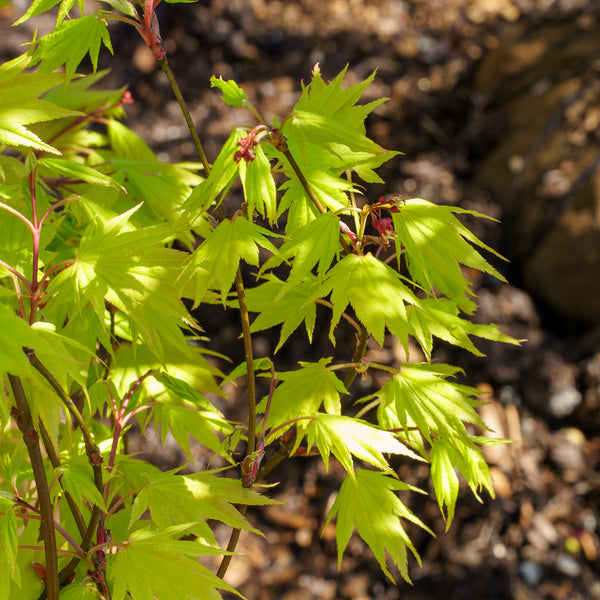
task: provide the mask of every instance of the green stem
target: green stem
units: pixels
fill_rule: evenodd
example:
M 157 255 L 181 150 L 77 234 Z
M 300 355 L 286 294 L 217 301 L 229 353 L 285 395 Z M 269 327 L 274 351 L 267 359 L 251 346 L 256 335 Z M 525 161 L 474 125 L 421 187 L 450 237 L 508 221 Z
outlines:
M 167 78 L 181 110 L 204 168 L 207 177 L 210 172 L 210 166 L 202 145 L 183 96 L 165 55 L 157 61 L 161 67 Z
M 58 556 L 54 529 L 53 508 L 50 498 L 49 490 L 37 432 L 34 426 L 31 414 L 20 378 L 9 374 L 8 378 L 14 395 L 18 414 L 17 422 L 29 454 L 36 485 L 41 521 L 40 529 L 44 544 L 46 567 L 46 592 L 48 600 L 59 600 Z

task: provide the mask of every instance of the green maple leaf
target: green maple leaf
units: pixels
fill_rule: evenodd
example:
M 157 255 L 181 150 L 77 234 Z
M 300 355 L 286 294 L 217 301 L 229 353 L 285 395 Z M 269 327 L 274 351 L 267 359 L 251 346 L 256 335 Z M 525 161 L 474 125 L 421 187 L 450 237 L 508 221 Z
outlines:
M 364 152 L 373 155 L 386 152 L 383 148 L 371 140 L 367 136 L 352 129 L 347 122 L 339 120 L 330 114 L 315 113 L 295 108 L 291 119 L 287 121 L 283 130 L 285 134 L 299 140 L 309 141 L 313 144 L 329 150 L 333 144 L 341 144 L 356 152 Z
M 83 14 L 84 6 L 84 0 L 33 0 L 25 14 L 14 23 L 13 26 L 18 25 L 33 17 L 48 11 L 54 7 L 57 3 L 61 5 L 58 12 L 56 24 L 59 24 L 64 20 L 75 3 L 77 1 L 81 13 Z
M 378 392 L 382 402 L 380 410 L 392 409 L 400 426 L 405 430 L 416 425 L 424 437 L 431 443 L 436 437 L 449 441 L 468 438 L 464 423 L 470 423 L 485 429 L 485 425 L 474 408 L 483 403 L 477 399 L 480 393 L 477 389 L 448 380 L 461 370 L 447 365 L 404 364 L 402 370 L 391 378 Z
M 107 125 L 107 131 L 111 146 L 120 160 L 139 161 L 148 161 L 143 165 L 147 167 L 156 161 L 155 154 L 141 137 L 117 120 L 111 119 Z M 161 163 L 154 164 L 154 173 Z
M 33 64 L 39 63 L 40 72 L 49 73 L 65 64 L 66 78 L 66 85 L 72 79 L 79 64 L 88 53 L 90 57 L 94 71 L 96 71 L 101 42 L 113 53 L 112 47 L 105 17 L 111 13 L 101 10 L 94 14 L 62 22 L 50 33 L 38 40 L 38 46 L 34 52 L 32 60 Z
M 199 563 L 195 557 L 200 556 L 226 554 L 221 549 L 194 542 L 175 539 L 185 533 L 185 527 L 171 527 L 161 531 L 155 531 L 144 529 L 134 532 L 109 562 L 107 570 L 108 579 L 113 585 L 112 596 L 113 600 L 124 600 L 129 597 L 133 600 L 153 600 L 157 598 L 164 600 L 179 600 L 186 598 L 202 597 L 208 600 L 218 600 L 221 596 L 217 591 L 218 587 L 237 594 L 234 589 Z
M 234 430 L 216 410 L 208 411 L 196 410 L 189 407 L 175 406 L 168 404 L 161 404 L 154 407 L 152 413 L 154 417 L 155 429 L 158 430 L 160 424 L 161 438 L 164 447 L 166 441 L 167 433 L 171 433 L 173 437 L 193 463 L 193 458 L 188 437 L 192 437 L 216 453 L 223 453 L 222 442 L 214 431 L 220 431 L 225 434 L 231 434 Z
M 72 583 L 65 587 L 61 587 L 60 594 L 60 600 L 98 600 L 98 591 L 93 582 L 89 579 L 86 581 L 80 581 L 77 577 Z
M 316 445 L 323 459 L 327 470 L 330 452 L 332 452 L 348 472 L 350 476 L 354 478 L 353 456 L 370 464 L 389 474 L 393 474 L 383 454 L 399 454 L 418 460 L 423 460 L 398 440 L 393 434 L 375 427 L 358 419 L 337 414 L 321 414 L 315 415 L 305 428 L 308 448 Z
M 277 377 L 283 382 L 274 390 L 267 425 L 272 428 L 298 417 L 310 416 L 316 414 L 322 405 L 328 413 L 341 414 L 340 394 L 348 393 L 343 384 L 331 369 L 326 368 L 332 358 L 321 358 L 318 363 L 300 362 L 301 368 L 294 371 L 278 372 Z M 266 398 L 257 407 L 258 411 L 264 410 L 266 405 Z M 279 436 L 284 432 L 280 429 Z
M 222 197 L 227 192 L 238 174 L 239 165 L 234 159 L 235 153 L 239 150 L 238 143 L 246 133 L 243 128 L 234 128 L 232 132 L 221 149 L 217 158 L 212 166 L 211 171 L 207 178 L 195 188 L 186 200 L 185 209 L 193 217 L 204 213 L 223 191 Z
M 418 300 L 411 290 L 404 284 L 400 275 L 387 265 L 374 257 L 370 253 L 362 256 L 351 254 L 347 255 L 330 270 L 321 292 L 324 296 L 331 291 L 331 300 L 333 307 L 330 335 L 333 342 L 333 330 L 349 303 L 352 306 L 357 316 L 378 343 L 382 345 L 386 326 L 406 347 L 409 334 L 414 333 L 413 328 L 407 316 L 406 304 L 419 304 Z
M 184 281 L 191 281 L 195 288 L 193 296 L 196 307 L 200 303 L 209 289 L 217 289 L 220 293 L 222 302 L 226 303 L 227 295 L 234 281 L 239 264 L 240 259 L 251 265 L 259 266 L 259 246 L 264 247 L 276 255 L 277 249 L 267 240 L 266 235 L 274 235 L 264 229 L 254 224 L 244 217 L 239 217 L 233 220 L 226 219 L 220 223 L 190 257 L 182 277 Z
M 217 411 L 202 393 L 223 395 L 214 378 L 223 376 L 216 367 L 209 364 L 207 360 L 198 350 L 186 344 L 180 345 L 167 345 L 165 349 L 165 361 L 158 359 L 149 347 L 142 345 L 121 344 L 116 353 L 111 372 L 111 381 L 115 384 L 118 397 L 123 397 L 135 381 L 144 374 L 150 371 L 155 373 L 153 377 L 148 377 L 139 388 L 139 403 L 156 402 L 178 406 L 190 405 L 208 412 Z
M 311 276 L 307 276 L 303 281 L 302 285 L 297 285 L 291 290 L 287 290 L 288 284 L 269 274 L 265 277 L 266 281 L 257 287 L 246 289 L 246 298 L 249 311 L 259 313 L 252 323 L 251 331 L 265 330 L 275 326 L 281 324 L 281 333 L 275 352 L 279 350 L 291 334 L 304 322 L 309 341 L 311 341 L 316 318 L 316 300 L 318 296 L 318 281 Z
M 482 242 L 463 225 L 453 214 L 460 213 L 483 217 L 481 213 L 445 206 L 439 206 L 421 199 L 411 199 L 406 202 L 397 213 L 392 213 L 395 229 L 398 235 L 395 239 L 396 248 L 399 258 L 404 252 L 411 277 L 431 294 L 436 289 L 449 298 L 456 300 L 461 308 L 471 306 L 461 301 L 459 297 L 471 295 L 470 283 L 464 276 L 461 270 L 461 264 L 489 274 L 502 281 L 506 280 L 485 260 L 473 246 L 478 246 L 501 258 L 499 254 Z
M 261 145 L 259 145 L 254 148 L 255 154 L 255 158 L 251 161 L 247 163 L 243 159 L 239 163 L 239 172 L 244 191 L 244 196 L 248 206 L 248 214 L 253 214 L 254 210 L 257 210 L 259 214 L 268 220 L 271 225 L 275 223 L 277 214 L 276 195 L 276 188 L 271 169 L 271 165 L 268 160 Z
M 294 232 L 294 235 L 281 246 L 277 255 L 268 260 L 263 267 L 262 272 L 275 267 L 283 261 L 291 262 L 291 272 L 284 287 L 276 298 L 277 302 L 290 289 L 307 279 L 310 275 L 313 268 L 318 264 L 317 273 L 319 277 L 323 276 L 341 250 L 339 217 L 328 211 Z
M 427 298 L 420 301 L 419 306 L 408 306 L 409 319 L 414 328 L 415 332 L 419 332 L 418 339 L 428 358 L 431 352 L 431 340 L 433 336 L 463 348 L 478 356 L 484 356 L 473 343 L 469 336 L 473 336 L 514 345 L 519 345 L 520 341 L 502 333 L 496 324 L 478 324 L 459 317 L 459 308 L 455 301 L 444 298 Z
M 70 457 L 63 455 L 61 457 L 61 465 L 55 470 L 55 474 L 60 476 L 61 485 L 65 492 L 69 493 L 82 513 L 87 513 L 89 503 L 96 505 L 106 512 L 106 508 L 102 496 L 96 487 L 87 457 L 83 455 L 77 455 Z
M 43 73 L 22 73 L 24 69 L 31 66 L 32 58 L 28 55 L 23 55 L 0 65 L 0 143 L 11 146 L 31 148 L 54 154 L 59 154 L 58 150 L 43 141 L 40 137 L 30 130 L 27 126 L 37 123 L 70 117 L 81 116 L 82 113 L 63 108 L 45 100 L 38 98 L 50 89 L 65 81 L 65 74 Z
M 217 79 L 213 74 L 210 79 L 211 86 L 220 89 L 223 94 L 223 101 L 230 106 L 237 107 L 242 107 L 248 104 L 248 95 L 239 87 L 235 81 L 231 80 L 224 81 L 221 76 Z
M 448 530 L 453 519 L 459 488 L 459 481 L 454 467 L 458 460 L 456 450 L 447 444 L 441 441 L 435 440 L 432 445 L 431 450 L 431 476 L 441 513 L 446 521 L 446 531 Z
M 433 535 L 432 531 L 401 502 L 394 492 L 398 490 L 422 491 L 381 472 L 358 469 L 355 477 L 347 476 L 344 481 L 328 516 L 326 526 L 337 513 L 336 536 L 339 564 L 355 527 L 363 540 L 367 543 L 385 574 L 394 582 L 386 564 L 386 551 L 398 568 L 403 578 L 410 582 L 407 565 L 407 547 L 412 552 L 420 566 L 421 560 L 413 544 L 405 531 L 400 519 L 405 519 L 414 523 Z
M 239 480 L 228 480 L 208 473 L 204 472 L 187 476 L 165 474 L 157 479 L 152 478 L 138 494 L 133 504 L 133 509 L 130 516 L 130 528 L 134 525 L 144 512 L 149 509 L 153 520 L 159 529 L 183 523 L 198 523 L 208 519 L 218 520 L 230 526 L 258 533 L 235 507 L 233 503 L 239 503 L 255 505 L 274 504 L 278 503 L 254 491 L 243 488 Z M 213 539 L 209 529 L 203 526 L 198 530 L 209 540 Z
M 373 103 L 357 106 L 356 103 L 374 79 L 376 72 L 375 70 L 368 78 L 353 85 L 343 88 L 343 83 L 347 70 L 347 66 L 331 81 L 326 83 L 322 78 L 318 63 L 313 69 L 311 83 L 307 86 L 303 86 L 303 92 L 296 105 L 299 109 L 326 114 L 331 114 L 351 121 L 351 126 L 364 128 L 364 117 L 377 106 L 387 100 L 383 98 L 377 100 Z
M 29 379 L 36 378 L 35 373 L 23 351 L 24 347 L 34 350 L 36 354 L 46 360 L 54 360 L 61 363 L 64 378 L 71 376 L 77 380 L 81 380 L 77 373 L 77 369 L 82 366 L 89 357 L 87 349 L 77 342 L 55 333 L 51 323 L 35 323 L 30 326 L 27 322 L 13 314 L 6 306 L 0 304 L 0 364 L 2 373 L 9 373 Z M 88 354 L 85 360 L 81 360 L 81 353 Z M 75 350 L 79 355 L 79 359 L 73 356 Z M 72 352 L 69 346 L 75 348 Z
M 55 87 L 46 94 L 44 98 L 49 101 L 68 109 L 81 111 L 87 114 L 99 109 L 103 109 L 116 105 L 122 97 L 126 88 L 124 87 L 115 90 L 111 89 L 88 89 L 92 86 L 99 83 L 109 72 L 108 68 L 91 74 L 87 74 L 70 82 L 68 89 L 63 86 Z M 111 111 L 111 116 L 117 111 L 123 109 L 115 107 Z M 110 126 L 111 121 L 109 121 L 106 127 Z
M 62 177 L 66 178 L 66 183 L 69 183 L 69 179 L 76 180 L 81 180 L 93 185 L 119 187 L 117 183 L 110 177 L 93 168 L 74 161 L 61 158 L 42 158 L 37 162 L 42 168 Z
M 163 353 L 163 345 L 168 342 L 176 346 L 183 340 L 179 326 L 190 325 L 192 321 L 177 294 L 176 281 L 183 267 L 185 254 L 163 247 L 162 243 L 172 235 L 172 229 L 159 226 L 136 229 L 127 222 L 138 206 L 105 222 L 100 219 L 89 225 L 82 237 L 74 264 L 56 277 L 49 288 L 49 293 L 57 303 L 75 302 L 75 308 L 81 313 L 87 302 L 91 305 L 100 323 L 104 323 L 105 301 L 110 302 L 129 317 L 134 338 L 141 335 L 160 357 Z

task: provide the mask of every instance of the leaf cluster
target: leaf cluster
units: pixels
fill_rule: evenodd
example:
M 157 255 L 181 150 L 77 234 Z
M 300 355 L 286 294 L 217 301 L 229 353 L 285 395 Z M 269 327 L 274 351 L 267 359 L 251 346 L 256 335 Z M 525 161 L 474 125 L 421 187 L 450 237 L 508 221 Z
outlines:
M 35 0 L 18 24 L 60 4 L 55 31 L 33 42 L 28 53 L 0 66 L 0 372 L 4 391 L 0 405 L 0 538 L 6 559 L 0 562 L 0 598 L 30 600 L 50 588 L 51 545 L 64 599 L 220 598 L 220 589 L 233 590 L 197 558 L 232 554 L 220 548 L 213 531 L 215 522 L 257 533 L 244 515 L 246 506 L 274 503 L 255 483 L 284 455 L 319 454 L 327 469 L 335 459 L 347 474 L 326 520 L 336 519 L 339 561 L 355 529 L 369 546 L 385 574 L 394 579 L 389 560 L 408 581 L 408 552 L 420 560 L 406 528 L 409 522 L 433 533 L 399 498 L 399 490 L 422 492 L 397 478 L 398 460 L 428 462 L 441 513 L 450 525 L 458 498 L 459 472 L 478 498 L 482 488 L 494 495 L 489 471 L 472 428 L 486 429 L 476 410 L 479 392 L 456 381 L 459 369 L 432 361 L 436 338 L 479 354 L 472 337 L 516 344 L 493 325 L 473 324 L 474 296 L 465 267 L 503 279 L 479 251 L 491 251 L 456 216 L 476 213 L 417 199 L 369 199 L 368 184 L 382 182 L 376 169 L 399 153 L 383 149 L 366 135 L 365 120 L 385 99 L 359 104 L 374 75 L 345 88 L 345 70 L 326 83 L 317 65 L 290 113 L 268 125 L 235 81 L 210 80 L 228 105 L 245 109 L 258 124 L 234 129 L 212 164 L 162 162 L 141 138 L 122 123 L 127 91 L 98 88 L 104 73 L 80 76 L 75 72 L 87 54 L 95 71 L 101 44 L 112 51 L 107 23 L 113 18 L 133 24 L 144 36 L 157 31 L 150 18 L 157 2 L 137 6 L 121 0 L 104 1 L 112 9 L 86 14 L 83 0 L 76 3 L 82 16 L 70 19 L 75 0 Z M 238 465 L 245 450 L 252 463 L 250 480 L 217 470 L 188 473 L 181 466 L 167 473 L 128 452 L 127 433 L 133 426 L 148 432 L 153 426 L 164 444 L 170 435 L 193 464 L 197 456 L 191 438 L 221 465 Z M 202 330 L 203 307 L 212 303 L 240 313 L 247 361 L 232 367 L 213 351 Z M 304 328 L 311 343 L 318 316 L 325 319 L 332 346 L 353 330 L 357 341 L 343 362 L 326 355 L 278 368 L 276 355 L 298 328 Z M 393 366 L 368 363 L 365 352 L 370 339 L 376 344 L 419 345 L 426 360 Z M 248 388 L 248 424 L 234 423 L 222 413 L 223 398 L 245 380 Z M 271 357 L 253 361 L 251 335 L 266 329 L 280 337 Z M 380 370 L 387 381 L 366 398 L 352 385 L 357 375 Z M 230 213 L 223 201 L 238 181 L 243 202 Z M 271 391 L 260 401 L 254 394 L 256 376 L 268 377 Z M 44 500 L 54 516 L 41 518 Z M 251 277 L 241 276 L 243 263 L 253 271 Z

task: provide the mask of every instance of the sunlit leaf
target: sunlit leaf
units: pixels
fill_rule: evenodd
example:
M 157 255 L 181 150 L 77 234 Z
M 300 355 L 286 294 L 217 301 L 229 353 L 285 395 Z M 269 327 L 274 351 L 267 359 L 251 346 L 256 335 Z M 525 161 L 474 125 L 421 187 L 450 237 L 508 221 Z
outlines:
M 355 477 L 347 476 L 344 481 L 327 518 L 328 523 L 337 513 L 336 536 L 338 555 L 338 564 L 341 564 L 342 556 L 355 527 L 359 535 L 368 545 L 375 556 L 382 570 L 390 579 L 394 580 L 386 565 L 386 551 L 400 571 L 403 578 L 410 582 L 407 564 L 407 548 L 411 551 L 420 565 L 421 560 L 400 519 L 405 519 L 421 527 L 432 535 L 432 531 L 401 502 L 395 492 L 401 490 L 421 491 L 416 488 L 386 475 L 381 472 L 358 469 Z
M 309 448 L 316 445 L 328 469 L 329 453 L 333 453 L 348 472 L 350 476 L 354 476 L 353 456 L 368 463 L 389 474 L 394 474 L 383 454 L 399 454 L 418 460 L 423 460 L 411 450 L 405 446 L 392 434 L 372 426 L 365 422 L 358 419 L 337 414 L 321 414 L 316 414 L 306 427 L 307 443 Z

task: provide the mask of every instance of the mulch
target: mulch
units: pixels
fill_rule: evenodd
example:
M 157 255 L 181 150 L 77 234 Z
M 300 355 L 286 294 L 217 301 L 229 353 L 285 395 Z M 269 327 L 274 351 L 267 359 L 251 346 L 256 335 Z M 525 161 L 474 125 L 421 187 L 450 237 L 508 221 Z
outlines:
M 268 480 L 280 484 L 268 492 L 287 504 L 249 512 L 250 521 L 266 535 L 242 534 L 238 549 L 245 554 L 233 560 L 226 578 L 251 600 L 296 599 L 461 600 L 471 598 L 486 600 L 600 600 L 600 410 L 600 345 L 589 324 L 571 321 L 535 300 L 535 291 L 522 288 L 517 265 L 512 265 L 512 282 L 505 286 L 473 274 L 480 307 L 476 319 L 497 322 L 504 331 L 525 341 L 520 348 L 480 343 L 487 358 L 478 358 L 441 346 L 435 360 L 461 365 L 467 374 L 464 381 L 481 389 L 489 403 L 480 410 L 496 436 L 512 438 L 516 443 L 486 448 L 485 455 L 491 467 L 497 496 L 479 503 L 467 489 L 461 488 L 455 519 L 447 532 L 433 496 L 405 497 L 408 504 L 437 533 L 434 539 L 411 526 L 407 528 L 423 559 L 422 567 L 409 560 L 412 585 L 387 580 L 363 542 L 354 536 L 338 569 L 334 529 L 323 522 L 344 473 L 333 463 L 328 474 L 315 458 L 297 458 L 273 471 Z M 224 106 L 207 83 L 212 74 L 237 80 L 267 119 L 284 116 L 299 94 L 299 80 L 309 81 L 313 65 L 318 62 L 325 77 L 332 77 L 348 64 L 348 82 L 358 81 L 377 69 L 375 81 L 364 100 L 385 96 L 391 99 L 369 120 L 369 132 L 382 146 L 406 153 L 381 173 L 387 183 L 374 189 L 372 197 L 395 192 L 474 209 L 497 217 L 501 213 L 495 198 L 475 177 L 478 166 L 502 136 L 502 127 L 484 119 L 473 122 L 474 80 L 484 54 L 502 43 L 503 32 L 515 22 L 566 21 L 583 18 L 600 19 L 599 11 L 586 0 L 297 0 L 216 0 L 180 5 L 161 5 L 159 16 L 171 66 L 177 76 L 211 160 L 233 125 L 253 125 L 247 113 Z M 112 36 L 117 60 L 103 56 L 102 65 L 113 67 L 107 81 L 114 86 L 128 85 L 134 98 L 129 123 L 165 160 L 195 160 L 194 149 L 163 75 L 135 33 L 117 25 Z M 199 316 L 202 326 L 218 340 L 220 349 L 241 359 L 235 316 L 213 309 Z M 395 465 L 401 479 L 430 491 L 427 468 L 401 462 Z M 501 224 L 474 222 L 475 232 L 497 248 L 502 236 Z M 309 350 L 302 336 L 295 336 L 281 358 L 290 367 Z M 369 354 L 393 363 L 402 360 L 391 338 L 382 348 L 370 347 Z M 6 29 L 11 17 L 5 13 L 0 25 L 7 33 L 0 45 L 2 55 L 15 55 L 16 34 Z M 132 441 L 160 462 L 166 453 L 151 437 Z M 267 334 L 255 340 L 259 351 L 268 352 L 275 342 Z M 242 389 L 224 408 L 235 417 Z M 229 530 L 218 527 L 217 537 L 226 544 Z M 174 449 L 166 460 L 175 465 L 180 458 Z

